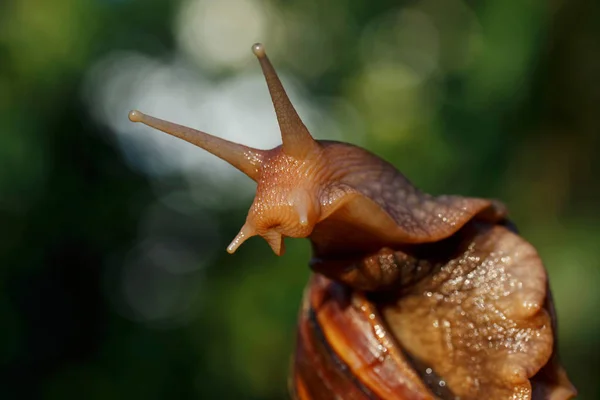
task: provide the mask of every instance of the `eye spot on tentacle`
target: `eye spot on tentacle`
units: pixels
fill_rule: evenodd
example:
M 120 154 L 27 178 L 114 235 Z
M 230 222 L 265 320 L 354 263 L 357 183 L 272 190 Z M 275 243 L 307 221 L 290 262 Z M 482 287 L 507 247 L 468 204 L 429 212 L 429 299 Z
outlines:
M 261 43 L 256 43 L 252 45 L 252 51 L 256 57 L 262 58 L 263 57 L 266 55 L 264 45 Z

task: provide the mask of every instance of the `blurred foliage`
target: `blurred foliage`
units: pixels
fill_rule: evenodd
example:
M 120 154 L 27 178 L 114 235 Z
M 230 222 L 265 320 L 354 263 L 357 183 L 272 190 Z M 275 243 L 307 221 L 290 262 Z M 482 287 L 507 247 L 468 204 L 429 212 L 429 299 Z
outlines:
M 223 250 L 244 220 L 250 199 L 223 205 L 211 197 L 210 176 L 198 174 L 195 185 L 206 189 L 192 195 L 181 171 L 156 177 L 133 166 L 109 119 L 94 116 L 100 105 L 86 87 L 92 68 L 108 56 L 131 50 L 164 62 L 180 57 L 204 79 L 217 82 L 257 68 L 227 52 L 242 48 L 247 53 L 254 40 L 266 43 L 276 67 L 298 80 L 311 104 L 333 120 L 345 140 L 357 142 L 392 162 L 416 184 L 429 192 L 495 197 L 506 202 L 523 235 L 537 247 L 548 268 L 559 317 L 560 355 L 583 399 L 600 398 L 600 313 L 599 211 L 600 89 L 600 3 L 592 0 L 520 1 L 433 0 L 364 2 L 356 0 L 309 1 L 191 0 L 182 3 L 163 0 L 6 0 L 0 4 L 0 240 L 1 399 L 41 398 L 48 399 L 203 398 L 286 399 L 286 377 L 293 347 L 296 314 L 308 272 L 309 244 L 304 240 L 288 240 L 286 256 L 277 259 L 262 240 L 252 240 L 231 257 Z M 236 197 L 236 185 L 221 188 L 225 197 Z M 193 53 L 197 43 L 204 43 L 206 53 Z M 128 107 L 118 111 L 125 120 Z

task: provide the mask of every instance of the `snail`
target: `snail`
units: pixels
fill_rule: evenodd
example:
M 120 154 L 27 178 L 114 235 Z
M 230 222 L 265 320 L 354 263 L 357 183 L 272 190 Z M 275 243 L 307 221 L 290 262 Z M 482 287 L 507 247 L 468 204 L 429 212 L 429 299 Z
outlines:
M 535 248 L 519 235 L 501 201 L 448 195 L 432 196 L 419 190 L 391 164 L 360 147 L 346 143 L 314 139 L 294 109 L 261 43 L 252 45 L 265 77 L 281 132 L 282 145 L 269 150 L 258 150 L 131 110 L 129 120 L 142 123 L 196 145 L 231 164 L 257 183 L 256 194 L 243 226 L 226 250 L 231 254 L 251 236 L 262 236 L 277 256 L 285 254 L 284 238 L 309 238 L 313 253 L 309 265 L 313 272 L 306 287 L 299 313 L 295 352 L 289 378 L 290 397 L 298 399 L 570 399 L 577 395 L 558 359 L 556 349 L 556 318 L 545 269 Z

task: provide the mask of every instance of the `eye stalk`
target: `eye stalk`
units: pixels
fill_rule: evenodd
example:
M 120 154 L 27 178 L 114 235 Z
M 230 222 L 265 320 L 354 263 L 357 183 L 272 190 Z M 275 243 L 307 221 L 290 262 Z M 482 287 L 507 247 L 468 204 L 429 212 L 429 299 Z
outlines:
M 315 182 L 314 172 L 320 169 L 316 164 L 322 163 L 321 146 L 312 137 L 291 103 L 275 70 L 269 60 L 262 44 L 256 43 L 251 47 L 261 66 L 275 110 L 282 137 L 282 145 L 269 151 L 255 149 L 221 139 L 212 135 L 146 115 L 138 111 L 131 111 L 128 118 L 133 122 L 139 122 L 197 145 L 229 163 L 257 182 L 257 193 L 246 220 L 240 231 L 227 248 L 228 253 L 234 253 L 240 245 L 250 237 L 258 235 L 264 238 L 277 255 L 281 255 L 285 252 L 283 237 L 306 237 L 310 235 L 320 216 L 319 192 Z

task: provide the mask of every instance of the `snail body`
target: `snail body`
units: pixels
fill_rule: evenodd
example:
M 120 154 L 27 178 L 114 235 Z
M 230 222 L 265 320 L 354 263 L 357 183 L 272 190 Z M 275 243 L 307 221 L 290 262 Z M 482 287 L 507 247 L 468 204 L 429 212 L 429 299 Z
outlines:
M 498 201 L 457 196 L 432 196 L 422 192 L 389 163 L 366 150 L 347 143 L 315 140 L 299 118 L 261 44 L 251 47 L 262 66 L 282 134 L 282 145 L 270 150 L 258 150 L 131 110 L 129 120 L 143 123 L 194 144 L 227 161 L 257 183 L 256 195 L 242 229 L 226 249 L 232 253 L 251 236 L 262 236 L 277 255 L 285 254 L 284 237 L 309 238 L 314 254 L 309 264 L 314 272 L 306 288 L 299 315 L 295 354 L 289 384 L 293 399 L 569 399 L 577 394 L 556 358 L 555 317 L 545 270 L 536 250 L 516 232 L 503 205 Z

